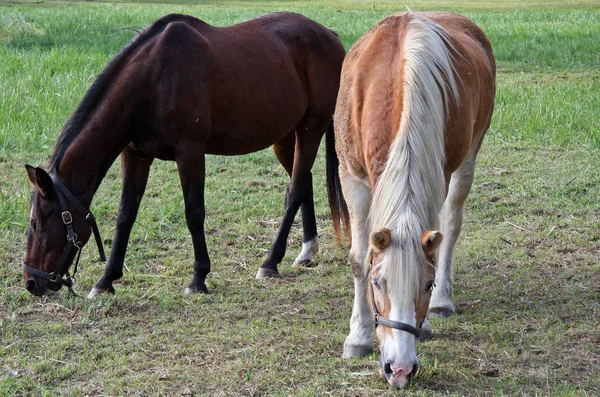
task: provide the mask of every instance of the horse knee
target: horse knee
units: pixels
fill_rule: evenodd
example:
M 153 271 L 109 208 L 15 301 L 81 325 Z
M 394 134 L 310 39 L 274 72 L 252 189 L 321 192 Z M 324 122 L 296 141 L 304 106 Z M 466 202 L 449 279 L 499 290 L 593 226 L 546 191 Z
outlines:
M 302 202 L 302 198 L 298 197 L 288 197 L 288 198 L 286 201 L 287 205 L 286 208 L 298 208 L 301 206 Z
M 355 278 L 360 279 L 364 278 L 365 276 L 365 270 L 364 266 L 361 262 L 357 261 L 352 253 L 348 259 L 348 264 L 351 268 L 352 273 Z
M 188 228 L 190 232 L 201 231 L 204 229 L 204 211 L 190 211 L 186 213 L 186 219 Z
M 128 213 L 123 214 L 121 213 L 117 216 L 116 225 L 118 229 L 127 228 L 131 227 L 135 221 L 135 216 Z

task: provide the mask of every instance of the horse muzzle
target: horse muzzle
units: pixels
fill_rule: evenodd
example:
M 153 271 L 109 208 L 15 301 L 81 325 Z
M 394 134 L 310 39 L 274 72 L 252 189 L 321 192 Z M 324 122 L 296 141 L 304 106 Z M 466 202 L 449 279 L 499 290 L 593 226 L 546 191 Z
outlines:
M 380 362 L 380 375 L 384 378 L 393 386 L 397 388 L 401 388 L 406 386 L 411 381 L 414 376 L 418 371 L 418 362 L 411 365 L 393 364 Z
M 35 277 L 31 277 L 26 280 L 25 284 L 25 288 L 33 295 L 37 296 L 41 296 L 47 293 L 48 290 L 56 292 L 60 290 L 63 286 L 59 283 L 55 283 L 48 280 L 40 279 L 36 279 Z

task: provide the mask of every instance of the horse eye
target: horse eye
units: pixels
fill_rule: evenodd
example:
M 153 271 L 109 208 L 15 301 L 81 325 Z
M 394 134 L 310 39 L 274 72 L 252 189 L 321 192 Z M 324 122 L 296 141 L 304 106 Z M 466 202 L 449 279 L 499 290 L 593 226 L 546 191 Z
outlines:
M 378 289 L 380 289 L 380 285 L 379 282 L 378 277 L 372 277 L 372 282 L 374 286 Z
M 430 290 L 431 292 L 434 286 L 435 285 L 434 280 L 429 280 L 426 285 L 426 291 L 430 292 Z

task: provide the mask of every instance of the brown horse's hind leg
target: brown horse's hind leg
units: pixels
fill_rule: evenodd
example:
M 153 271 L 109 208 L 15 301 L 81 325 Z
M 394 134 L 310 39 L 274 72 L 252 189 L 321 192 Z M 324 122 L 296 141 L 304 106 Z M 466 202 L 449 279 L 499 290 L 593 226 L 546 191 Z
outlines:
M 303 239 L 302 250 L 295 260 L 294 265 L 310 266 L 313 262 L 313 257 L 317 254 L 319 246 L 319 240 L 316 225 L 316 219 L 314 207 L 314 198 L 312 178 L 312 173 L 309 173 L 307 188 L 301 208 L 303 231 Z
M 205 210 L 204 196 L 205 174 L 205 158 L 204 153 L 187 148 L 184 153 L 178 154 L 176 160 L 183 192 L 184 196 L 185 212 L 188 228 L 191 234 L 194 251 L 194 275 L 192 281 L 185 290 L 185 294 L 200 292 L 208 292 L 205 282 L 206 277 L 210 271 L 210 261 L 206 245 L 204 228 Z
M 294 265 L 309 265 L 312 261 L 313 257 L 318 251 L 318 239 L 314 206 L 312 179 L 312 174 L 309 172 L 309 179 L 306 191 L 300 208 L 302 216 L 303 238 L 302 250 L 294 262 Z M 291 178 L 293 166 L 295 141 L 295 133 L 292 132 L 279 142 L 273 146 L 276 156 Z M 286 189 L 286 200 L 285 207 L 287 208 L 288 204 L 289 190 L 289 183 Z
M 149 172 L 153 159 L 131 149 L 132 148 L 126 147 L 121 154 L 121 163 L 123 184 L 122 189 L 120 206 L 117 219 L 117 226 L 112 245 L 110 257 L 105 268 L 104 274 L 89 293 L 88 297 L 93 298 L 100 294 L 105 292 L 114 293 L 113 281 L 121 278 L 123 274 L 124 259 L 131 231 L 136 218 L 141 200 L 145 190 L 148 178 Z
M 322 135 L 323 135 L 327 127 L 328 119 L 324 119 L 319 122 L 307 123 L 301 123 L 296 127 L 295 142 L 295 147 L 291 177 L 286 196 L 286 206 L 281 224 L 274 242 L 265 261 L 258 270 L 256 278 L 260 279 L 277 276 L 278 272 L 277 266 L 281 261 L 285 255 L 287 240 L 293 221 L 298 210 L 305 201 L 306 194 L 312 194 L 312 190 L 309 186 L 312 180 L 310 171 L 314 163 Z M 314 209 L 312 209 L 312 217 L 314 217 Z M 314 233 L 316 237 L 316 229 Z

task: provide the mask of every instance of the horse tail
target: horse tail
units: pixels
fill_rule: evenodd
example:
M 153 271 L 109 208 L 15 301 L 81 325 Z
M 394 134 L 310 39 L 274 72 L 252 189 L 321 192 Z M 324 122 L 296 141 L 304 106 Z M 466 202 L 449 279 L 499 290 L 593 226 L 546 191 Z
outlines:
M 345 236 L 350 236 L 350 223 L 348 209 L 343 194 L 339 174 L 339 160 L 335 148 L 335 141 L 333 119 L 329 125 L 326 134 L 326 165 L 327 183 L 328 197 L 333 223 L 334 230 L 337 244 L 340 245 L 341 235 L 341 229 L 343 226 Z

